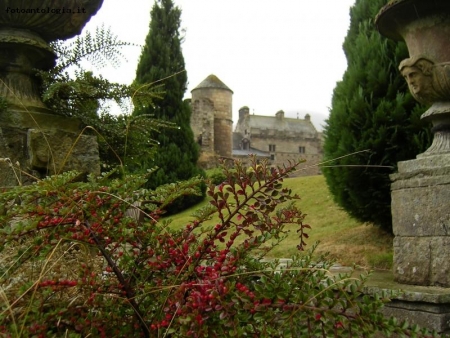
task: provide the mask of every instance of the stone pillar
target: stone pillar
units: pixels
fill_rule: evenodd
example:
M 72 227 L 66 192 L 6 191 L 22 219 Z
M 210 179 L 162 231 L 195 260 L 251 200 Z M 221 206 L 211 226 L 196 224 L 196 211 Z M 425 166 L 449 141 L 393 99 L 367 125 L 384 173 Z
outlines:
M 392 183 L 392 206 L 393 228 L 395 237 L 394 242 L 394 277 L 397 282 L 406 284 L 440 286 L 450 287 L 450 154 L 441 154 L 398 163 L 398 173 L 391 175 Z
M 405 40 L 411 57 L 401 62 L 399 69 L 408 83 L 410 91 L 417 101 L 432 106 L 422 115 L 422 119 L 432 122 L 434 138 L 432 146 L 423 154 L 418 155 L 416 159 L 398 163 L 398 173 L 391 175 L 392 183 L 392 215 L 394 236 L 394 280 L 400 283 L 427 286 L 437 286 L 450 287 L 450 2 L 446 0 L 395 0 L 386 5 L 377 16 L 376 23 L 381 34 L 396 40 Z

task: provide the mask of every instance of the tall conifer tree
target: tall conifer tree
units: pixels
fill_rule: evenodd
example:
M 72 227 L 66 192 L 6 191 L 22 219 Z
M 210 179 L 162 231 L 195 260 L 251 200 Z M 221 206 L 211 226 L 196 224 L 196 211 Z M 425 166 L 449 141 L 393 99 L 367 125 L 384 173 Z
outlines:
M 158 171 L 152 175 L 149 184 L 149 188 L 154 188 L 160 185 L 188 179 L 203 173 L 196 165 L 199 155 L 199 148 L 195 142 L 190 124 L 191 109 L 189 104 L 182 99 L 187 88 L 187 77 L 184 59 L 181 48 L 182 38 L 179 31 L 181 20 L 181 10 L 175 6 L 172 0 L 156 0 L 151 11 L 150 27 L 137 69 L 135 82 L 138 84 L 153 83 L 157 82 L 163 85 L 162 89 L 164 93 L 161 99 L 154 99 L 154 106 L 150 106 L 143 109 L 136 110 L 133 114 L 153 114 L 155 118 L 175 123 L 177 127 L 172 129 L 163 129 L 156 133 L 154 137 L 159 143 L 159 148 L 154 158 L 144 166 L 149 167 L 159 166 Z
M 399 62 L 408 57 L 408 52 L 405 44 L 383 38 L 376 29 L 374 22 L 376 15 L 389 0 L 357 0 L 350 12 L 351 21 L 348 33 L 343 45 L 348 65 L 342 81 L 338 82 L 334 90 L 329 118 L 324 131 L 325 137 L 324 152 L 327 160 L 334 159 L 359 151 L 370 150 L 355 155 L 335 160 L 330 165 L 334 166 L 323 170 L 331 192 L 337 203 L 353 216 L 362 221 L 372 222 L 390 231 L 392 226 L 390 207 L 390 174 L 396 171 L 397 162 L 413 158 L 430 144 L 430 136 L 427 126 L 420 121 L 420 116 L 425 109 L 414 101 L 408 90 L 407 86 L 398 69 Z M 372 167 L 368 166 L 388 166 L 392 168 Z M 349 167 L 357 164 L 361 167 Z

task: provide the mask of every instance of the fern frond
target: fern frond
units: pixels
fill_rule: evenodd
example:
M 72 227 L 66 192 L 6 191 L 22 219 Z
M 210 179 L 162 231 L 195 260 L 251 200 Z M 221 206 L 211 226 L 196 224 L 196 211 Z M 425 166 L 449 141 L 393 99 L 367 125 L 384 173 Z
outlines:
M 58 56 L 57 66 L 52 71 L 56 74 L 60 73 L 64 70 L 71 66 L 79 67 L 80 60 L 87 60 L 99 69 L 105 67 L 108 63 L 115 67 L 119 66 L 122 60 L 126 60 L 125 56 L 121 51 L 122 47 L 138 45 L 127 42 L 121 41 L 117 35 L 113 34 L 110 28 L 105 29 L 104 25 L 96 28 L 94 37 L 89 31 L 83 36 L 78 36 L 75 40 L 68 44 L 62 41 L 53 42 L 52 46 Z

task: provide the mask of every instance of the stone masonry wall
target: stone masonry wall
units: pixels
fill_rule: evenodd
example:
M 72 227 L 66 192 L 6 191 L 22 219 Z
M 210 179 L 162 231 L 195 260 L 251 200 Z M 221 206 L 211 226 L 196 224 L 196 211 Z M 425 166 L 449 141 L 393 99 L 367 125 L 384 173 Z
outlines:
M 269 145 L 273 144 L 276 146 L 274 152 L 270 152 L 274 159 L 270 161 L 273 166 L 281 166 L 290 160 L 295 161 L 299 159 L 304 159 L 306 162 L 299 166 L 299 170 L 295 174 L 299 176 L 314 175 L 320 174 L 320 169 L 317 165 L 322 160 L 322 156 L 320 144 L 320 139 L 303 138 L 296 135 L 297 137 L 261 137 L 255 136 L 252 132 L 252 140 L 251 145 L 252 147 L 260 150 L 269 152 Z M 305 153 L 299 153 L 299 147 L 305 147 Z
M 231 134 L 232 126 L 232 121 L 228 119 L 221 119 L 215 118 L 214 121 L 215 138 L 214 143 L 214 148 L 217 154 L 224 157 L 232 157 L 232 132 Z
M 214 146 L 214 151 L 220 156 L 231 157 L 232 141 L 232 92 L 226 89 L 210 88 L 199 88 L 192 91 L 192 98 L 193 112 L 191 120 L 191 124 L 192 128 L 198 131 L 202 129 L 207 133 L 209 129 L 212 134 L 211 141 Z M 203 117 L 207 115 L 203 112 L 208 109 L 213 112 L 214 118 L 207 121 L 197 115 L 202 114 Z M 196 102 L 210 102 L 213 106 L 209 106 L 201 103 L 197 104 Z M 211 128 L 205 128 L 206 123 L 211 123 Z
M 214 117 L 214 102 L 213 102 L 207 98 L 196 98 L 191 101 L 192 107 L 192 112 L 190 124 L 193 132 L 195 141 L 199 143 L 201 147 L 201 152 L 214 152 L 214 125 L 213 121 Z
M 415 159 L 398 163 L 398 174 L 391 174 L 392 184 L 392 209 L 393 231 L 395 236 L 394 243 L 394 277 L 397 282 L 408 284 L 450 287 L 450 223 L 449 203 L 450 199 L 450 154 L 444 154 Z

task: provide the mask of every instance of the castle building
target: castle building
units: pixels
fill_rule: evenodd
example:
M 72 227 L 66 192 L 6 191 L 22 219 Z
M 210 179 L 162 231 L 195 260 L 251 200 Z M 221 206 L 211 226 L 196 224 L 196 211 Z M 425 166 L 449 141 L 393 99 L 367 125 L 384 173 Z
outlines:
M 272 166 L 276 167 L 285 164 L 289 161 L 306 160 L 303 164 L 299 166 L 296 175 L 315 175 L 320 173 L 320 168 L 316 165 L 322 160 L 322 146 L 321 135 L 316 129 L 311 121 L 310 115 L 307 113 L 304 119 L 296 118 L 286 118 L 284 111 L 277 112 L 274 116 L 254 115 L 250 115 L 248 107 L 242 107 L 239 111 L 239 118 L 233 136 L 233 157 L 240 158 L 247 157 L 250 152 L 260 158 L 267 158 Z
M 191 103 L 192 107 L 191 126 L 195 138 L 201 149 L 201 155 L 199 161 L 199 165 L 206 169 L 216 166 L 218 158 L 240 159 L 247 162 L 249 154 L 254 154 L 259 159 L 267 159 L 272 166 L 282 166 L 290 160 L 295 161 L 301 158 L 307 161 L 296 171 L 296 175 L 312 175 L 320 173 L 320 169 L 316 165 L 322 160 L 322 146 L 321 135 L 315 128 L 308 113 L 304 119 L 296 118 L 286 118 L 284 111 L 278 111 L 274 116 L 250 115 L 248 107 L 242 107 L 239 111 L 239 119 L 233 133 L 232 108 L 232 99 L 233 91 L 227 86 L 215 75 L 210 75 L 191 91 L 192 96 Z

